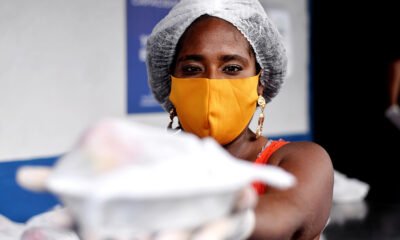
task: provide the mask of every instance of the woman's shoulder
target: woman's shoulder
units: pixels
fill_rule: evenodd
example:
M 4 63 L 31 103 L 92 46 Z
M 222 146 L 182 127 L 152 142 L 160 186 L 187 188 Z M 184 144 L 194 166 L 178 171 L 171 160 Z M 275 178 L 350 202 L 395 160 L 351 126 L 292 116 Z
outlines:
M 297 161 L 302 163 L 309 162 L 320 161 L 328 163 L 326 164 L 331 164 L 331 160 L 329 155 L 327 151 L 320 145 L 314 142 L 308 141 L 295 141 L 293 142 L 287 142 L 281 147 L 272 155 L 270 160 L 270 164 L 276 165 L 280 165 L 284 162 L 289 161 Z M 284 140 L 278 140 L 284 142 Z
M 289 142 L 285 145 L 286 147 L 286 151 L 291 152 L 292 152 L 311 151 L 315 153 L 322 153 L 327 154 L 327 152 L 322 146 L 317 143 L 310 141 L 292 141 L 294 142 Z

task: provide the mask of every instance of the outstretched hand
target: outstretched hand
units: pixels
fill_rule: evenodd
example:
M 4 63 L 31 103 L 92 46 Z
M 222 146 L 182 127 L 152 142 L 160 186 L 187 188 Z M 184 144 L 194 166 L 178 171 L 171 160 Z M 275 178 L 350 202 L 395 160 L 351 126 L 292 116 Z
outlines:
M 255 225 L 255 219 L 254 210 L 257 200 L 257 196 L 252 187 L 246 187 L 240 192 L 230 215 L 219 219 L 217 219 L 195 229 L 188 229 L 165 231 L 143 239 L 160 240 L 215 240 L 232 239 L 239 240 L 248 238 L 251 234 Z

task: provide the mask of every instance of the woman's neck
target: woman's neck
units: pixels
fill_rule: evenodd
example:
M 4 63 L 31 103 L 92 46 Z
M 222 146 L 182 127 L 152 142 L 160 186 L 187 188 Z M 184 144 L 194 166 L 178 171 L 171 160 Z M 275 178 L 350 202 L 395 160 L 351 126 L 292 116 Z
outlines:
M 256 135 L 248 128 L 242 132 L 235 140 L 230 143 L 223 146 L 230 154 L 237 158 L 249 161 L 254 161 L 256 160 L 258 155 L 267 142 L 268 141 L 266 138 L 262 137 L 256 138 Z

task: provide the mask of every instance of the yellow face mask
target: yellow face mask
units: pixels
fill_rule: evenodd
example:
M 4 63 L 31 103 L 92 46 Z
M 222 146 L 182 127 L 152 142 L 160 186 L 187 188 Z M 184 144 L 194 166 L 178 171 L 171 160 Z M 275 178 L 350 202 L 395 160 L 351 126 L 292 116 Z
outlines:
M 241 79 L 218 79 L 196 78 L 176 78 L 172 76 L 171 92 L 169 98 L 175 107 L 178 117 L 183 128 L 187 132 L 193 133 L 201 138 L 211 136 L 222 145 L 228 144 L 236 138 L 248 125 L 255 111 L 258 97 L 257 90 L 259 75 Z

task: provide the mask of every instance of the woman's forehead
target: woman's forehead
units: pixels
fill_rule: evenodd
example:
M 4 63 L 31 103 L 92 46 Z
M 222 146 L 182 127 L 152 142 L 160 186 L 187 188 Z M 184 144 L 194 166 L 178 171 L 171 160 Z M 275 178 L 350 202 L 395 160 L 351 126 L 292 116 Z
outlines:
M 199 19 L 192 23 L 182 36 L 180 50 L 184 52 L 191 51 L 225 51 L 230 52 L 230 50 L 234 52 L 245 52 L 251 55 L 250 44 L 240 31 L 232 24 L 220 18 L 209 16 L 201 16 Z

